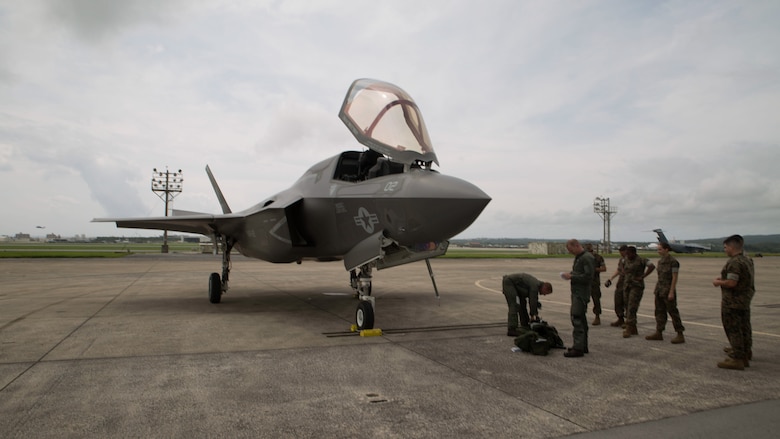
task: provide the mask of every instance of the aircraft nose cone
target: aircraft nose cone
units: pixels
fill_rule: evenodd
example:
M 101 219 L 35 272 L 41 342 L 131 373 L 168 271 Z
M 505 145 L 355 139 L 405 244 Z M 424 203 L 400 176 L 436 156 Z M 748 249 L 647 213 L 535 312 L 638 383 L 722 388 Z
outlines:
M 389 228 L 392 237 L 405 245 L 412 245 L 431 241 L 440 242 L 451 238 L 464 230 L 473 223 L 491 200 L 489 196 L 475 185 L 464 180 L 432 172 L 411 173 L 412 178 L 404 184 L 403 190 L 406 206 L 404 220 L 396 223 L 394 227 Z

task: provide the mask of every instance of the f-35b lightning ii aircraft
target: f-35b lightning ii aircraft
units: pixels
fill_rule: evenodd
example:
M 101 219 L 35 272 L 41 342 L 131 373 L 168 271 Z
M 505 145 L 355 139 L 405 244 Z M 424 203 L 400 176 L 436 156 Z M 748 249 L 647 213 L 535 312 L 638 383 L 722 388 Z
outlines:
M 363 151 L 346 151 L 315 164 L 289 188 L 243 211 L 233 213 L 207 165 L 206 171 L 222 208 L 223 214 L 212 214 L 174 211 L 173 216 L 144 218 L 100 218 L 94 222 L 116 222 L 117 227 L 166 230 L 195 233 L 213 237 L 222 249 L 222 273 L 211 273 L 209 280 L 209 300 L 217 304 L 228 290 L 231 251 L 235 249 L 243 255 L 275 263 L 342 260 L 350 276 L 351 285 L 359 300 L 355 318 L 358 329 L 372 329 L 374 324 L 374 299 L 372 295 L 372 271 L 425 259 L 437 298 L 438 294 L 429 259 L 446 253 L 450 239 L 471 225 L 490 201 L 490 197 L 473 184 L 457 178 L 443 175 L 431 168 L 438 161 L 419 109 L 410 96 L 397 86 L 377 80 L 360 79 L 353 82 L 343 102 L 339 116 L 359 142 L 370 149 Z
M 670 246 L 671 250 L 677 253 L 702 253 L 711 250 L 711 248 L 696 244 L 688 244 L 672 242 L 668 241 L 661 228 L 652 230 L 658 235 L 658 243 L 666 243 Z

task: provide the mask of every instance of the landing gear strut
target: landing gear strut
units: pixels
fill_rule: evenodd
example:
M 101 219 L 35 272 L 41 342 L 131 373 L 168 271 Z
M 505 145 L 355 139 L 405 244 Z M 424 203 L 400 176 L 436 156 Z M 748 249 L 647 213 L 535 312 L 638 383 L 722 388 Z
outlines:
M 360 299 L 355 315 L 355 321 L 358 330 L 373 329 L 374 323 L 374 297 L 371 297 L 372 285 L 372 266 L 368 264 L 364 264 L 359 269 L 359 273 L 354 270 L 350 270 L 350 283 L 355 294 Z
M 222 274 L 221 279 L 219 273 L 211 273 L 209 280 L 209 301 L 212 303 L 220 303 L 222 295 L 228 291 L 229 274 L 231 267 L 231 262 L 230 257 L 234 242 L 233 240 L 222 235 L 216 237 L 215 243 L 217 247 L 222 243 L 224 244 L 222 263 Z

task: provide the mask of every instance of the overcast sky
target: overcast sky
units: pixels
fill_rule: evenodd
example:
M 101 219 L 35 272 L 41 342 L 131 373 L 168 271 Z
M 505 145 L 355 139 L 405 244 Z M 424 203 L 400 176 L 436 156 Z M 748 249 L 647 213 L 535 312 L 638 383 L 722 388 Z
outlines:
M 653 228 L 662 227 L 671 238 L 690 239 L 742 234 L 780 233 L 780 2 L 769 1 L 404 1 L 121 0 L 0 0 L 0 235 L 31 234 L 152 236 L 157 232 L 90 223 L 93 217 L 162 216 L 164 203 L 149 189 L 153 168 L 184 171 L 184 191 L 174 200 L 176 209 L 218 213 L 220 209 L 203 168 L 209 163 L 233 210 L 244 209 L 289 186 L 314 163 L 343 151 L 362 149 L 336 115 L 349 85 L 355 78 L 375 78 L 394 83 L 412 95 L 423 112 L 443 172 L 479 185 L 493 199 L 477 221 L 458 237 L 602 238 L 602 219 L 592 210 L 595 197 L 609 197 L 617 212 L 612 221 L 612 241 L 654 242 Z

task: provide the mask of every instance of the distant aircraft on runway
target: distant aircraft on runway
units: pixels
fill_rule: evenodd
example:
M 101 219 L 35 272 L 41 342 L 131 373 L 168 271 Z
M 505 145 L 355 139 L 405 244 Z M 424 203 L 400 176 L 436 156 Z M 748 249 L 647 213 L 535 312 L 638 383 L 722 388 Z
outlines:
M 667 243 L 671 247 L 672 251 L 679 253 L 702 253 L 711 250 L 711 248 L 696 244 L 688 244 L 672 242 L 668 241 L 664 234 L 662 229 L 658 228 L 653 230 L 658 236 L 659 243 Z
M 490 201 L 490 197 L 473 184 L 457 178 L 444 175 L 432 169 L 432 163 L 439 165 L 419 109 L 410 96 L 397 86 L 377 80 L 361 79 L 353 82 L 343 102 L 339 116 L 359 142 L 368 147 L 367 151 L 347 151 L 315 164 L 290 188 L 240 212 L 233 213 L 207 165 L 206 170 L 224 214 L 211 214 L 175 211 L 173 216 L 145 218 L 100 218 L 93 222 L 116 222 L 117 227 L 168 230 L 196 233 L 212 237 L 223 247 L 222 274 L 212 272 L 209 279 L 209 300 L 217 304 L 228 288 L 231 249 L 235 249 L 247 256 L 275 263 L 342 260 L 350 275 L 350 285 L 360 299 L 355 316 L 358 329 L 372 329 L 374 322 L 374 299 L 371 295 L 372 268 L 381 269 L 422 260 L 426 261 L 436 295 L 438 294 L 429 259 L 446 253 L 450 239 L 472 224 Z

